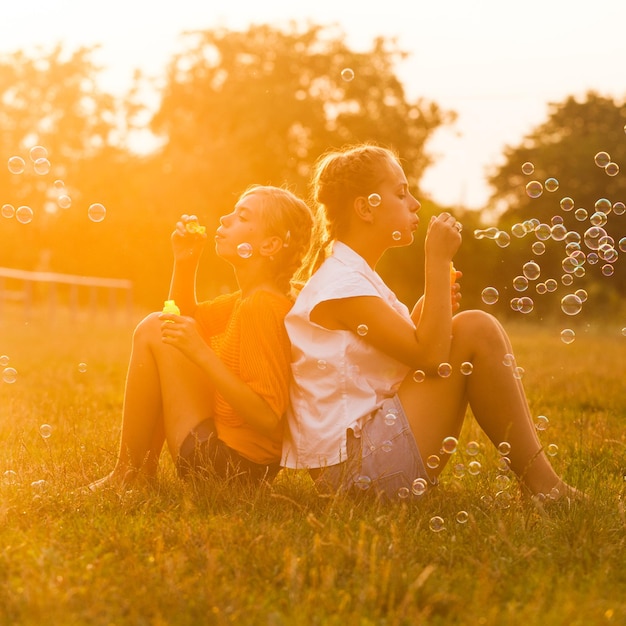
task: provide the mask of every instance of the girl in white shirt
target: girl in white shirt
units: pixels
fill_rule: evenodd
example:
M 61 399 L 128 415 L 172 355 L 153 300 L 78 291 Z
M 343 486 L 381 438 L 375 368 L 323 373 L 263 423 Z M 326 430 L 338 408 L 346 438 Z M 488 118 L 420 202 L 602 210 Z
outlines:
M 398 157 L 386 148 L 364 144 L 325 154 L 319 159 L 314 172 L 313 188 L 321 230 L 318 255 L 323 260 L 305 285 L 285 321 L 292 348 L 292 379 L 288 427 L 283 446 L 282 465 L 293 468 L 308 468 L 321 487 L 349 491 L 364 489 L 390 499 L 420 496 L 429 484 L 434 484 L 450 455 L 439 452 L 459 436 L 468 403 L 480 426 L 495 445 L 510 445 L 509 465 L 530 495 L 556 499 L 578 493 L 557 476 L 537 437 L 522 384 L 504 358 L 513 352 L 505 331 L 494 317 L 480 310 L 458 312 L 460 297 L 456 271 L 451 274 L 452 260 L 461 243 L 460 224 L 446 212 L 429 221 L 425 243 L 425 293 L 410 313 L 374 270 L 386 249 L 412 244 L 419 221 L 419 202 L 412 196 Z M 422 459 L 440 457 L 426 469 Z M 461 364 L 473 370 L 470 376 L 460 372 Z M 331 255 L 323 259 L 330 245 Z

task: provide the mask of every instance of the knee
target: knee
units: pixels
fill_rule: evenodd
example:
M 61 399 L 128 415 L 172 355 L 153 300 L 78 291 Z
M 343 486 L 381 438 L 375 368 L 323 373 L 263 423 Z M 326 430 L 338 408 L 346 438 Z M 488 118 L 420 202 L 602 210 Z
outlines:
M 454 316 L 453 320 L 452 331 L 453 337 L 474 343 L 478 342 L 483 345 L 494 341 L 501 342 L 503 333 L 502 328 L 498 320 L 491 314 L 481 310 L 476 309 L 461 312 Z
M 159 318 L 159 313 L 154 312 L 149 314 L 143 319 L 139 323 L 136 327 L 133 333 L 133 343 L 148 343 L 157 338 L 160 340 L 161 334 L 160 330 L 161 326 L 161 321 Z

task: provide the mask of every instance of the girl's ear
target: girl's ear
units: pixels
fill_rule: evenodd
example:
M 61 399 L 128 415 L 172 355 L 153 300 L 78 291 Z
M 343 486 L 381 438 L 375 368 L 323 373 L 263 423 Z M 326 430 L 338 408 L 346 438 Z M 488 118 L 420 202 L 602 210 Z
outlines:
M 368 201 L 364 196 L 360 196 L 355 198 L 353 207 L 356 215 L 359 219 L 368 223 L 372 223 L 374 220 L 374 216 L 373 212 L 372 207 Z
M 262 242 L 259 251 L 262 256 L 270 257 L 277 254 L 283 247 L 283 241 L 280 237 L 276 236 L 271 236 L 265 238 Z

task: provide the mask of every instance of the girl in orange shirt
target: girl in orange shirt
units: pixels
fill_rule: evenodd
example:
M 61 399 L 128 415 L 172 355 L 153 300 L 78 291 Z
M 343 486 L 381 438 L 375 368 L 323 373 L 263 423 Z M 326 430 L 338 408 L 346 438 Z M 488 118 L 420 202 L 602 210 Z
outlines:
M 272 479 L 279 468 L 284 413 L 288 402 L 290 346 L 282 320 L 292 305 L 291 281 L 309 247 L 313 219 L 307 204 L 285 189 L 268 186 L 254 186 L 242 194 L 232 213 L 222 217 L 215 236 L 215 252 L 234 267 L 239 288 L 236 292 L 199 304 L 196 299 L 196 271 L 207 237 L 194 216 L 183 215 L 172 235 L 174 266 L 169 295 L 178 305 L 182 314 L 151 313 L 135 329 L 125 390 L 120 448 L 116 466 L 109 475 L 89 485 L 92 490 L 109 484 L 126 485 L 138 478 L 154 479 L 163 445 L 166 441 L 179 475 L 183 478 L 205 474 L 241 478 L 254 483 Z

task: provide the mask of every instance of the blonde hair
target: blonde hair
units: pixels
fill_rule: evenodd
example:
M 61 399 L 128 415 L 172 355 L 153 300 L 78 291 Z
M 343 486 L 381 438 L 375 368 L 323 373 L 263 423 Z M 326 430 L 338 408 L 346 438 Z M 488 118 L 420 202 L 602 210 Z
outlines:
M 283 242 L 283 247 L 273 262 L 275 273 L 274 279 L 278 288 L 282 290 L 285 294 L 293 296 L 301 287 L 293 284 L 294 276 L 301 266 L 310 248 L 313 225 L 313 214 L 306 202 L 284 187 L 253 185 L 245 190 L 239 200 L 253 194 L 262 198 L 261 210 L 266 226 L 268 235 L 274 235 L 280 237 Z
M 327 256 L 330 244 L 348 229 L 350 217 L 350 208 L 357 197 L 368 196 L 385 177 L 390 162 L 400 163 L 397 153 L 391 149 L 368 143 L 349 145 L 339 150 L 331 150 L 321 155 L 315 164 L 311 185 L 311 199 L 316 206 L 314 231 L 310 250 L 298 274 L 298 282 L 303 283 L 313 274 Z

